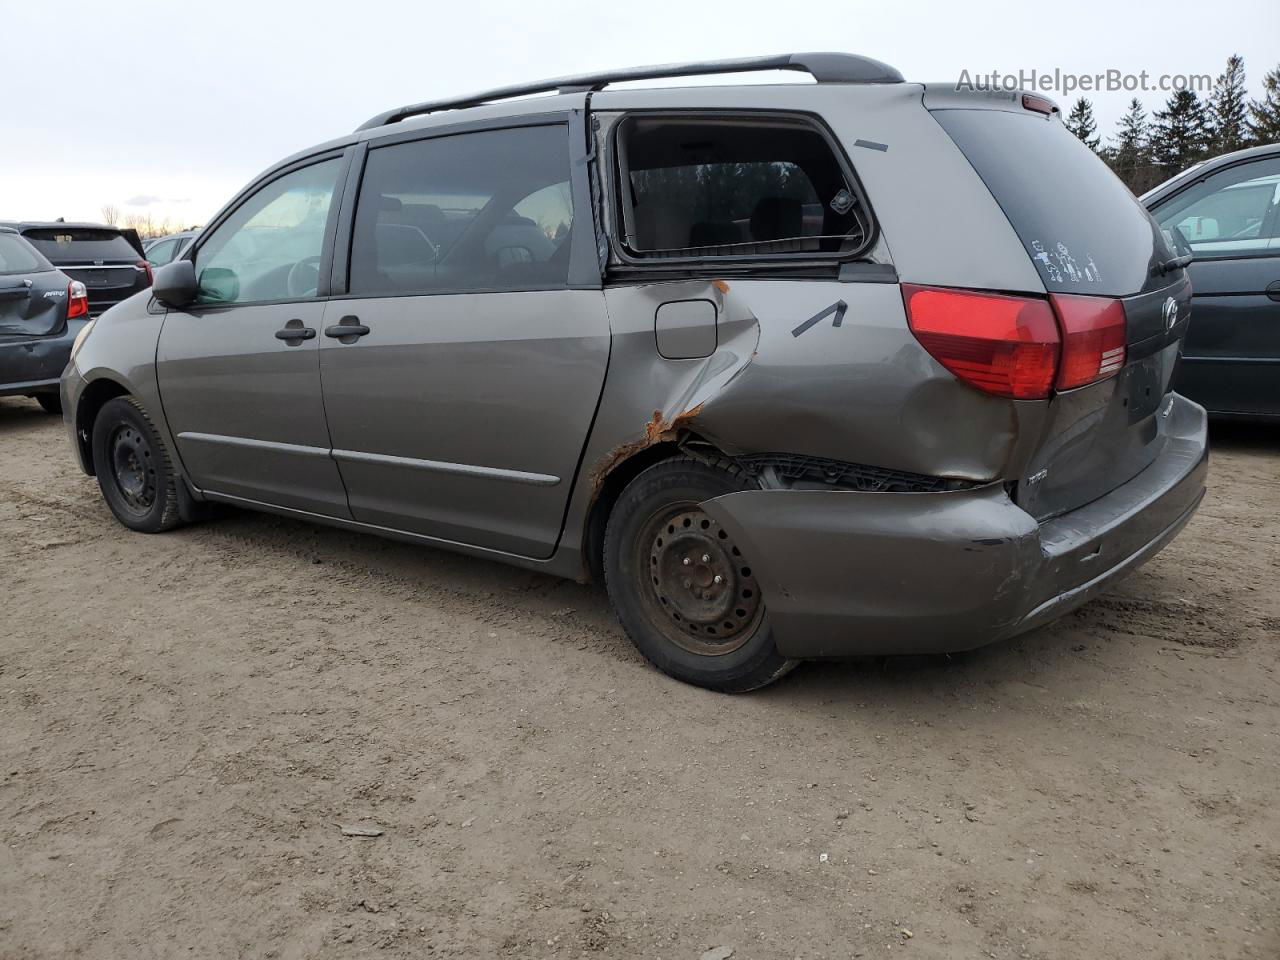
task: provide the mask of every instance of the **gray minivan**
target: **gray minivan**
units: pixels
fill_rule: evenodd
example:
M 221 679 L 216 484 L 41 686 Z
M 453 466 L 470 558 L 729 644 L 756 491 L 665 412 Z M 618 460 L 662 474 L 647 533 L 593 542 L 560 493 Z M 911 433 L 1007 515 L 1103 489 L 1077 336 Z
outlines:
M 198 516 L 207 502 L 229 503 L 451 549 L 583 580 L 602 579 L 627 634 L 648 659 L 675 678 L 737 692 L 768 684 L 801 658 L 962 650 L 1021 633 L 1071 610 L 1160 550 L 1187 522 L 1203 497 L 1207 464 L 1204 410 L 1170 390 L 1191 303 L 1184 263 L 1122 183 L 1063 127 L 1057 107 L 1039 96 L 912 84 L 878 61 L 842 54 L 799 54 L 577 76 L 399 108 L 271 168 L 233 199 L 177 261 L 158 270 L 154 289 L 106 313 L 80 343 L 63 378 L 65 415 L 79 461 L 126 527 L 156 533 Z M 806 70 L 817 83 L 607 90 L 614 81 L 773 69 Z

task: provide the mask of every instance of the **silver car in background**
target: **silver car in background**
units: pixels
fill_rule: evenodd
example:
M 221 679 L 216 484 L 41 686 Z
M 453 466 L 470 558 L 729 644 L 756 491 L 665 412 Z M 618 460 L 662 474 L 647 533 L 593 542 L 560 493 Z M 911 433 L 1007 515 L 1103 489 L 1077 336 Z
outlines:
M 1191 517 L 1205 492 L 1205 411 L 1170 390 L 1190 309 L 1185 267 L 1144 210 L 1042 97 L 909 83 L 884 63 L 845 54 L 800 54 L 577 76 L 389 110 L 354 132 L 280 162 L 237 195 L 175 262 L 158 270 L 154 289 L 104 314 L 76 350 L 61 387 L 74 452 L 122 524 L 147 533 L 170 529 L 218 501 L 465 552 L 572 578 L 603 580 L 626 633 L 649 660 L 678 679 L 729 692 L 762 687 L 803 658 L 964 650 L 1030 630 L 1081 604 L 1161 549 Z M 805 70 L 816 84 L 609 90 L 612 81 L 770 69 Z

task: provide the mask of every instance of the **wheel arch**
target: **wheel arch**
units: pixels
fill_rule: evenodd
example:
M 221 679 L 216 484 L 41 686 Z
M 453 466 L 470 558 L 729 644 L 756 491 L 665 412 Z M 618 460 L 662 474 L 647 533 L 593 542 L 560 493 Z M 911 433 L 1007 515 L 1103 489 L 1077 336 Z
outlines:
M 110 377 L 102 377 L 94 380 L 85 387 L 78 400 L 75 415 L 75 437 L 81 456 L 81 460 L 90 475 L 96 475 L 96 465 L 94 461 L 92 449 L 92 429 L 99 412 L 107 402 L 117 397 L 133 395 L 132 391 L 122 383 Z
M 681 431 L 679 437 L 646 445 L 613 463 L 602 477 L 596 480 L 593 497 L 583 529 L 582 549 L 583 573 L 587 582 L 602 583 L 605 529 L 613 509 L 623 490 L 642 472 L 655 464 L 681 456 L 689 456 L 707 463 L 718 461 L 734 463 L 734 458 L 723 452 L 713 443 L 689 431 Z

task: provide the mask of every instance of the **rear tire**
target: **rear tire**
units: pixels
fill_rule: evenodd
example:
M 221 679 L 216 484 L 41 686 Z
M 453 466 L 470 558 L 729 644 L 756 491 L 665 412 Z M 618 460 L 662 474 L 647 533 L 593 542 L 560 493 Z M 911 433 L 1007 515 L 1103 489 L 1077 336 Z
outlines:
M 37 394 L 35 398 L 43 410 L 47 413 L 57 415 L 62 415 L 62 408 L 61 399 L 59 395 L 55 393 L 44 393 Z
M 676 679 L 713 690 L 735 693 L 761 688 L 784 675 L 797 663 L 780 655 L 774 642 L 762 596 L 745 557 L 732 538 L 698 506 L 710 498 L 756 487 L 736 466 L 722 461 L 710 464 L 686 456 L 660 462 L 642 472 L 625 488 L 611 511 L 605 534 L 604 567 L 607 590 L 616 612 L 632 643 L 654 666 Z
M 180 525 L 177 479 L 164 443 L 142 406 L 133 397 L 117 397 L 104 404 L 94 422 L 92 430 L 92 449 L 95 472 L 104 498 L 115 517 L 125 526 L 138 532 L 155 533 L 166 531 Z

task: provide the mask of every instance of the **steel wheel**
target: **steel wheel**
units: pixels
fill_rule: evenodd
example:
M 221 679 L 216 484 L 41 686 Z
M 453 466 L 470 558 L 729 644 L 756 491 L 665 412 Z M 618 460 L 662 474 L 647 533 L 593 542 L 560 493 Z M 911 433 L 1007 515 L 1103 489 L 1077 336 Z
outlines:
M 111 464 L 111 478 L 127 508 L 139 516 L 145 516 L 155 504 L 157 492 L 157 484 L 153 453 L 146 437 L 132 424 L 125 423 L 118 426 L 112 432 L 108 440 Z
M 694 504 L 676 504 L 650 518 L 636 544 L 643 553 L 635 569 L 648 571 L 648 589 L 642 591 L 665 635 L 683 650 L 702 655 L 724 655 L 739 649 L 756 633 L 764 612 L 760 590 L 747 561 L 725 530 Z

